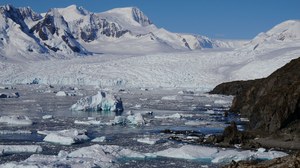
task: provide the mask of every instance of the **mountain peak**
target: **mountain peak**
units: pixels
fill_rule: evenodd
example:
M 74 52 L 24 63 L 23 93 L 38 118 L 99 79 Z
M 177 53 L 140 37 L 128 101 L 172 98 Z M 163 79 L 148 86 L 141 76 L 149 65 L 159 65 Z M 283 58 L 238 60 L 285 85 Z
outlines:
M 136 22 L 142 26 L 147 26 L 153 24 L 152 22 L 139 8 L 135 7 L 126 7 L 122 8 L 115 8 L 104 13 L 116 14 L 122 16 L 127 18 L 125 19 L 129 19 L 135 22 Z
M 267 32 L 267 35 L 276 37 L 277 39 L 282 41 L 290 39 L 300 39 L 300 21 L 298 20 L 287 20 L 277 25 Z
M 75 5 L 71 5 L 65 8 L 57 8 L 57 9 L 59 12 L 64 18 L 67 22 L 71 22 L 78 19 L 78 18 L 82 18 L 80 17 L 85 16 L 89 14 L 90 12 L 87 11 L 87 10 L 80 6 L 81 7 L 79 7 Z

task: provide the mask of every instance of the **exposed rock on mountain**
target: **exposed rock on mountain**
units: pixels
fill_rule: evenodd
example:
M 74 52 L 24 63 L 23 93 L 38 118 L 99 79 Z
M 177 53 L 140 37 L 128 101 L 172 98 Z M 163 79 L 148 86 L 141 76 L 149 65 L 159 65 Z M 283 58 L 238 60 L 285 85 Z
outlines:
M 87 54 L 87 51 L 85 51 L 85 48 L 80 45 L 75 39 L 71 33 L 68 24 L 56 9 L 53 9 L 48 12 L 47 13 L 44 18 L 31 28 L 30 32 L 34 33 L 38 38 L 40 38 L 42 43 L 51 50 L 55 52 L 60 51 L 64 53 L 72 54 L 74 52 L 76 53 Z
M 39 39 L 33 35 L 29 31 L 30 27 L 28 27 L 38 20 L 41 19 L 41 15 L 34 12 L 29 8 L 15 8 L 10 5 L 0 6 L 0 44 L 1 48 L 0 49 L 0 53 L 5 56 L 14 56 L 17 54 L 22 52 L 24 55 L 29 55 L 35 53 L 44 53 L 48 51 L 44 46 L 39 43 Z

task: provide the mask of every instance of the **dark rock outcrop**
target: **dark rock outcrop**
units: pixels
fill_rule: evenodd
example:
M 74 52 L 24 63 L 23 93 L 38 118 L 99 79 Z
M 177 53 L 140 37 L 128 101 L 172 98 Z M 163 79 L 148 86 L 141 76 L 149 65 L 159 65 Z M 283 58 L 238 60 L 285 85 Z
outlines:
M 258 81 L 260 80 L 250 80 L 246 81 L 235 81 L 231 82 L 223 83 L 217 86 L 211 91 L 208 93 L 212 94 L 216 94 L 231 95 L 239 95 L 240 93 L 256 83 L 260 82 Z
M 224 168 L 241 168 L 239 167 L 246 168 L 265 168 L 269 167 L 284 168 L 296 168 L 300 167 L 300 154 L 299 152 L 292 155 L 290 155 L 283 157 L 270 160 L 262 161 L 264 162 L 250 161 L 241 161 L 237 162 L 233 161 L 232 162 L 231 164 L 223 167 Z
M 248 126 L 252 130 L 256 130 L 265 131 L 269 133 L 274 133 L 285 128 L 293 128 L 292 124 L 297 126 L 300 121 L 300 58 L 292 60 L 292 61 L 276 71 L 266 78 L 249 81 L 239 81 L 220 84 L 212 91 L 209 93 L 220 94 L 226 94 L 237 95 L 234 99 L 230 111 L 237 112 L 248 117 L 250 121 Z M 295 131 L 300 132 L 297 128 Z

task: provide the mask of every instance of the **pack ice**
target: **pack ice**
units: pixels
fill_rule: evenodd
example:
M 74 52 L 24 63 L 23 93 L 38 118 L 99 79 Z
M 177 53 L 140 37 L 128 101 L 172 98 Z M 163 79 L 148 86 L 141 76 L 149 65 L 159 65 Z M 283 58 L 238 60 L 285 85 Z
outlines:
M 122 158 L 131 158 L 142 159 L 146 158 L 146 155 L 142 153 L 133 151 L 119 146 L 113 145 L 100 145 L 96 144 L 88 147 L 83 147 L 72 152 L 60 151 L 58 155 L 35 155 L 37 154 L 32 155 L 27 159 L 23 161 L 19 162 L 11 162 L 0 165 L 0 167 L 58 167 L 59 164 L 62 167 L 101 167 L 105 168 L 112 167 L 119 167 L 118 160 Z
M 105 93 L 105 92 L 102 91 L 97 94 L 93 96 L 89 96 L 82 98 L 81 99 L 77 101 L 77 103 L 72 105 L 71 108 L 71 110 L 82 111 L 109 111 L 116 112 L 123 111 L 123 104 L 121 98 L 119 98 L 110 94 Z
M 198 146 L 192 145 L 184 145 L 184 146 L 177 148 L 171 148 L 154 153 L 156 156 L 172 158 L 184 159 L 193 160 L 200 160 L 209 161 L 213 163 L 228 163 L 232 161 L 232 160 L 236 161 L 247 160 L 267 160 L 285 156 L 287 155 L 286 153 L 278 151 L 267 151 L 259 149 L 260 150 L 254 151 L 247 150 L 243 151 L 240 151 L 232 149 L 224 149 L 213 147 Z

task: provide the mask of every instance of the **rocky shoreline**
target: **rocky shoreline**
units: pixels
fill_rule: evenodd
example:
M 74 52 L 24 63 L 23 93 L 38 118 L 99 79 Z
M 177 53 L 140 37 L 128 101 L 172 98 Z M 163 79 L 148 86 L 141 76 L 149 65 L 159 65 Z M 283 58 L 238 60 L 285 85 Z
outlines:
M 300 67 L 300 58 L 298 58 L 293 60 L 281 68 L 276 71 L 266 78 L 246 81 L 238 81 L 223 83 L 215 87 L 210 93 L 215 94 L 234 95 L 233 103 L 229 111 L 232 112 L 239 113 L 240 115 L 249 119 L 246 132 L 238 132 L 233 125 L 226 128 L 223 135 L 228 138 L 233 142 L 247 142 L 241 147 L 251 147 L 251 145 L 269 148 L 283 149 L 292 153 L 289 156 L 269 161 L 259 162 L 235 162 L 225 167 L 300 167 L 300 161 L 299 153 L 300 147 Z

